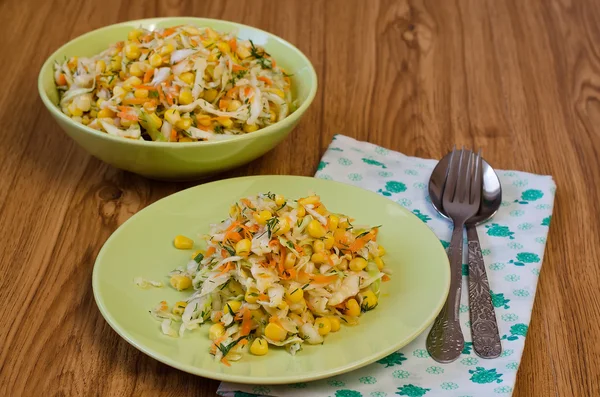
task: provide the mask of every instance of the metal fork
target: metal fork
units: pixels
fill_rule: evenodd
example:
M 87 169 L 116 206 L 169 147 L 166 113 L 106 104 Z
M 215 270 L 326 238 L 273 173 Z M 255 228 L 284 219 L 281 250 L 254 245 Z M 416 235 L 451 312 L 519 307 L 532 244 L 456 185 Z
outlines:
M 481 195 L 481 156 L 480 151 L 476 156 L 472 151 L 464 149 L 458 152 L 454 147 L 449 163 L 443 197 L 443 207 L 448 215 L 452 219 L 454 227 L 451 242 L 448 250 L 451 272 L 450 291 L 444 306 L 434 322 L 427 339 L 427 349 L 433 359 L 442 363 L 448 363 L 458 359 L 464 347 L 464 338 L 459 321 L 459 310 L 462 281 L 462 269 L 463 231 L 466 221 L 477 213 L 480 205 Z

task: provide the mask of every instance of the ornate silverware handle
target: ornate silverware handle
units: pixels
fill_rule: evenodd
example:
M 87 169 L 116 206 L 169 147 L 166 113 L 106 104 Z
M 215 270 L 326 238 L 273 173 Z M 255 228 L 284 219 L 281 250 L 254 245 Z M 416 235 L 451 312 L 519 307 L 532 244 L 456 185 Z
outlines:
M 482 255 L 480 244 L 475 226 L 467 226 L 468 249 L 469 283 L 469 297 L 471 328 L 473 347 L 477 355 L 483 358 L 495 358 L 499 357 L 502 351 L 500 337 L 494 309 L 491 298 L 489 284 Z
M 449 294 L 444 306 L 434 322 L 427 339 L 427 349 L 433 359 L 442 363 L 447 363 L 456 360 L 460 355 L 464 347 L 464 339 L 460 325 L 459 318 L 459 309 L 461 293 L 462 271 L 462 257 L 463 229 L 464 225 L 455 223 L 448 254 L 450 261 L 451 277 Z

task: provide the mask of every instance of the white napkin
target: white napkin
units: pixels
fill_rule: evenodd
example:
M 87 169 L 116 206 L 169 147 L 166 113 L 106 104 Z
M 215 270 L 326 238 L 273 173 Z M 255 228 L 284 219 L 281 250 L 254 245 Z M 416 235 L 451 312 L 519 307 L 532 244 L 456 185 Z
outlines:
M 491 222 L 477 227 L 481 244 L 502 341 L 503 352 L 500 358 L 489 360 L 481 359 L 473 352 L 470 335 L 467 278 L 463 280 L 460 316 L 466 343 L 462 356 L 451 364 L 440 364 L 430 358 L 425 346 L 428 329 L 411 343 L 395 353 L 375 363 L 349 373 L 318 381 L 290 385 L 262 386 L 222 383 L 219 388 L 219 395 L 237 397 L 255 395 L 298 397 L 314 396 L 363 397 L 407 396 L 412 397 L 457 396 L 511 396 L 522 354 L 544 252 L 554 199 L 555 185 L 551 177 L 531 174 L 523 172 L 498 170 L 503 192 L 502 206 Z M 409 209 L 433 230 L 445 246 L 449 245 L 452 225 L 437 214 L 429 202 L 427 190 L 428 180 L 437 161 L 411 157 L 365 142 L 360 142 L 342 135 L 336 135 L 319 165 L 316 177 L 344 182 L 377 192 Z M 468 269 L 463 264 L 463 276 Z

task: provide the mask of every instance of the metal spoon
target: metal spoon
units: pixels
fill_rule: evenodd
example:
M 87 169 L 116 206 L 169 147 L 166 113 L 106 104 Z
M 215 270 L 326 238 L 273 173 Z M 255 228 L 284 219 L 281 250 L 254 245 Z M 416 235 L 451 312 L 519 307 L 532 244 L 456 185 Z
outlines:
M 489 284 L 486 273 L 476 226 L 487 221 L 493 217 L 499 208 L 502 200 L 502 192 L 499 178 L 491 166 L 483 159 L 483 184 L 481 204 L 477 214 L 466 222 L 468 245 L 469 289 L 469 297 L 471 328 L 473 347 L 477 355 L 483 358 L 494 358 L 499 357 L 502 351 L 498 328 L 493 305 L 491 300 Z M 449 219 L 442 206 L 442 200 L 447 169 L 451 153 L 441 159 L 433 171 L 429 183 L 429 193 L 433 207 L 443 216 Z

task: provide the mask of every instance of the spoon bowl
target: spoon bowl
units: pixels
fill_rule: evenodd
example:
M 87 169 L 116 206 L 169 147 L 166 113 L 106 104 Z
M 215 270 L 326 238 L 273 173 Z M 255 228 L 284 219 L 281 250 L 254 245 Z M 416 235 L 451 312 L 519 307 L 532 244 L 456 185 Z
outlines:
M 483 159 L 482 177 L 483 177 L 481 204 L 478 213 L 466 223 L 478 225 L 485 222 L 494 216 L 500 206 L 502 199 L 502 191 L 499 178 L 492 167 Z M 431 202 L 437 212 L 446 218 L 450 219 L 447 214 L 443 209 L 442 200 L 447 171 L 451 153 L 449 153 L 441 159 L 433 170 L 428 187 Z

